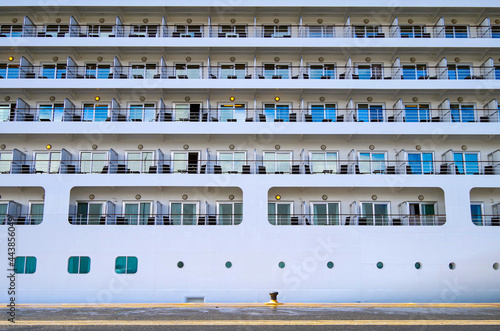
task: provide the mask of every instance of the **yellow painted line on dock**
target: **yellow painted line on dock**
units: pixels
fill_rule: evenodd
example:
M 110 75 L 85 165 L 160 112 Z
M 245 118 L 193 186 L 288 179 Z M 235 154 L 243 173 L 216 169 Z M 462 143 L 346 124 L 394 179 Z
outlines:
M 50 321 L 24 320 L 17 320 L 15 325 L 21 326 L 452 326 L 483 326 L 500 325 L 500 320 L 169 320 L 68 320 Z M 0 321 L 0 326 L 15 326 L 14 324 L 6 321 Z
M 97 304 L 16 304 L 16 308 L 26 308 L 35 309 L 52 308 L 50 309 L 59 308 L 76 309 L 89 308 L 93 309 L 104 308 L 132 309 L 135 308 L 254 308 L 273 307 L 275 306 L 258 303 L 179 303 L 175 304 L 169 303 L 151 303 Z M 278 308 L 495 308 L 500 309 L 500 303 L 284 303 Z M 5 304 L 0 305 L 5 306 Z

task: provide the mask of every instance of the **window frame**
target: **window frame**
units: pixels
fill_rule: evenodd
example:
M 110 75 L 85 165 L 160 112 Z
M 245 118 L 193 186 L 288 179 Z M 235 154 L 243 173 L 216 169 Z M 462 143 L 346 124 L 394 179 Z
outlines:
M 341 207 L 341 201 L 310 201 L 310 216 L 312 225 L 341 225 L 342 218 Z M 326 205 L 327 210 L 325 215 L 326 223 L 324 224 L 317 224 L 317 218 L 316 220 L 317 214 L 315 213 L 314 206 L 316 205 Z M 338 214 L 331 213 L 329 204 L 333 204 L 337 205 Z M 332 224 L 332 215 L 334 219 Z M 323 215 L 322 213 L 318 215 Z
M 125 224 L 130 225 L 148 225 L 148 218 L 153 217 L 154 213 L 154 205 L 155 205 L 153 200 L 122 200 L 122 214 L 125 219 Z M 137 214 L 126 213 L 126 207 L 129 205 L 137 205 Z M 141 213 L 141 204 L 149 204 L 149 211 L 146 215 Z
M 148 37 L 153 37 L 152 34 L 155 33 L 155 37 L 159 35 L 160 28 L 160 24 L 152 24 L 139 23 L 135 24 L 131 24 L 131 27 L 130 34 L 133 35 Z
M 173 66 L 175 71 L 175 75 L 178 79 L 180 76 L 185 77 L 188 79 L 202 79 L 203 73 L 203 63 L 199 62 L 200 63 L 194 62 L 174 62 Z M 193 74 L 189 71 L 191 70 L 195 70 L 196 65 L 197 66 L 198 74 L 193 76 Z M 184 66 L 184 68 L 179 68 L 179 66 Z
M 227 119 L 235 120 L 238 122 L 245 122 L 247 117 L 248 117 L 247 110 L 248 112 L 247 104 L 246 102 L 242 103 L 235 103 L 230 102 L 228 103 L 220 102 L 217 104 L 218 114 L 218 120 L 222 122 L 229 120 Z M 231 110 L 232 112 L 230 117 L 223 116 L 223 110 Z M 243 111 L 237 111 L 241 109 L 245 111 L 244 112 L 243 116 L 239 113 Z
M 386 108 L 385 103 L 374 103 L 368 102 L 370 103 L 356 103 L 356 117 L 355 121 L 360 122 L 370 123 L 371 122 L 385 122 L 386 114 Z M 361 120 L 361 117 L 365 117 L 364 115 L 360 117 L 360 110 L 366 110 L 366 117 L 367 121 L 363 120 Z M 381 115 L 380 117 L 378 113 L 379 109 L 375 108 L 374 107 L 373 111 L 376 111 L 376 113 L 372 115 L 372 106 L 375 107 L 381 107 Z M 361 108 L 359 107 L 364 105 L 368 106 L 365 108 Z M 373 117 L 372 119 L 373 115 L 375 115 L 374 119 Z
M 310 168 L 312 173 L 337 173 L 340 168 L 340 163 L 339 154 L 340 154 L 338 150 L 310 150 L 309 153 L 309 158 Z M 315 164 L 316 162 L 320 163 L 320 161 L 317 161 L 313 160 L 313 154 L 323 154 L 324 158 L 325 159 L 321 161 L 325 163 L 322 166 L 323 170 L 319 171 L 315 171 Z M 334 161 L 330 161 L 326 158 L 328 153 L 333 154 L 335 154 L 335 159 Z M 332 167 L 328 167 L 328 165 L 333 163 L 335 165 Z
M 10 174 L 12 170 L 13 152 L 11 151 L 7 151 L 4 150 L 0 151 L 0 174 L 4 173 L 5 174 Z M 8 163 L 8 166 L 2 166 L 6 163 Z M 9 157 L 4 157 L 7 156 Z
M 432 114 L 431 104 L 429 103 L 404 103 L 403 106 L 405 122 L 431 122 Z M 417 120 L 415 121 L 407 113 L 407 107 L 413 107 L 416 109 L 417 115 Z M 425 108 L 426 105 L 429 108 Z M 427 111 L 427 114 L 425 114 L 425 111 Z M 412 120 L 407 120 L 410 118 Z M 421 113 L 424 112 L 423 114 Z
M 58 23 L 60 24 L 44 24 L 43 30 L 46 36 L 50 35 L 50 36 L 54 37 L 58 37 L 59 33 L 64 33 L 64 37 L 65 35 L 70 33 L 70 25 L 68 24 L 64 24 Z M 49 31 L 49 28 L 52 29 L 56 26 L 58 28 L 53 31 Z
M 405 201 L 407 207 L 408 215 L 403 215 L 408 217 L 408 226 L 434 226 L 439 225 L 438 201 Z M 434 214 L 425 214 L 424 211 L 423 206 L 427 206 L 429 205 L 433 205 Z M 419 214 L 411 214 L 411 209 L 410 205 L 419 205 Z M 429 217 L 433 217 L 432 218 L 429 223 Z
M 47 62 L 40 63 L 39 71 L 40 69 L 39 76 L 40 78 L 53 79 L 65 79 L 67 72 L 67 63 L 63 62 L 56 63 L 52 62 L 51 63 Z M 45 69 L 49 69 L 53 70 L 53 72 L 50 76 L 46 75 Z M 63 76 L 64 73 L 64 78 Z
M 434 174 L 436 169 L 435 162 L 435 152 L 433 151 L 407 151 L 406 154 L 406 159 L 407 165 L 411 167 L 412 175 L 413 174 Z M 411 161 L 409 157 L 411 155 L 418 155 L 416 154 L 420 155 L 420 160 L 418 161 Z M 418 172 L 418 169 L 414 169 L 411 165 L 411 163 L 417 163 L 415 162 L 419 162 L 420 172 Z M 424 160 L 424 154 L 431 154 L 431 161 L 428 161 Z M 428 165 L 425 165 L 430 162 L 430 172 L 425 169 L 429 169 Z
M 309 74 L 309 78 L 312 79 L 325 79 L 322 77 L 326 77 L 326 79 L 336 79 L 337 67 L 336 63 L 332 63 L 312 62 L 311 63 L 307 63 L 307 70 Z M 313 76 L 312 68 L 310 68 L 314 66 L 318 66 L 316 67 L 322 66 L 321 71 L 322 71 L 320 76 L 314 75 Z M 326 66 L 333 66 L 333 70 L 331 69 L 326 68 Z M 317 69 L 313 69 L 315 70 L 319 70 L 319 68 Z
M 172 200 L 170 201 L 169 202 L 169 211 L 170 221 L 172 225 L 185 226 L 197 225 L 198 219 L 200 215 L 200 201 L 198 200 Z M 187 205 L 195 205 L 195 212 L 193 216 L 193 224 L 186 224 L 185 221 L 184 211 L 184 207 L 185 203 Z M 181 204 L 181 214 L 179 214 L 180 218 L 180 224 L 175 224 L 174 217 L 178 215 L 178 214 L 173 215 L 172 210 L 172 205 L 175 204 Z M 192 215 L 187 215 L 190 216 Z
M 0 34 L 9 37 L 22 37 L 23 35 L 23 24 L 13 23 L 15 24 L 0 24 Z M 6 28 L 8 27 L 8 32 L 4 32 L 7 30 Z M 16 31 L 13 30 L 15 29 Z
M 359 223 L 359 218 L 363 217 L 366 218 L 367 224 L 367 225 L 372 226 L 388 226 L 390 221 L 391 213 L 391 202 L 389 201 L 360 201 L 360 215 L 358 219 L 358 225 Z M 375 205 L 385 205 L 386 207 L 387 214 L 376 214 L 375 207 Z M 366 215 L 364 211 L 363 205 L 365 205 L 366 204 L 371 204 L 372 206 L 372 211 L 371 215 Z M 382 220 L 381 224 L 377 224 L 377 215 L 381 215 L 386 218 Z M 368 225 L 368 222 L 370 218 L 372 223 Z
M 471 78 L 473 74 L 473 64 L 471 63 L 448 63 L 446 68 L 449 80 L 458 80 L 471 79 Z M 459 67 L 468 67 L 468 71 L 469 71 L 468 75 L 464 76 L 465 75 L 459 71 L 465 69 Z M 452 74 L 454 75 L 450 75 L 450 72 L 454 73 Z M 455 67 L 453 68 L 450 67 Z
M 422 38 L 424 34 L 425 32 L 426 34 L 426 26 L 424 25 L 417 24 L 415 25 L 401 25 L 399 26 L 400 32 L 400 37 L 403 38 Z M 411 32 L 402 31 L 405 29 L 411 29 Z M 416 28 L 420 29 L 420 31 L 416 31 Z M 404 34 L 407 37 L 403 37 Z
M 129 102 L 127 109 L 128 114 L 127 114 L 129 121 L 134 121 L 139 119 L 143 122 L 153 122 L 157 121 L 157 106 L 156 102 Z M 141 106 L 141 113 L 140 117 L 136 116 L 136 111 L 134 111 L 134 117 L 132 114 L 132 107 L 137 107 L 137 111 Z
M 263 24 L 262 27 L 262 32 L 264 37 L 278 38 L 291 37 L 291 25 L 289 24 Z M 286 31 L 280 31 L 285 29 L 286 27 Z
M 477 113 L 476 108 L 476 104 L 474 103 L 450 103 L 450 110 L 451 122 L 457 122 L 464 123 L 477 122 L 476 117 Z M 464 121 L 466 119 L 470 119 L 470 117 L 468 114 L 464 114 L 464 107 L 472 107 L 472 120 Z M 453 111 L 458 111 L 458 121 L 454 118 Z M 470 108 L 465 110 L 470 111 Z
M 245 150 L 218 150 L 217 153 L 217 165 L 221 166 L 222 168 L 222 172 L 225 173 L 237 171 L 238 173 L 242 173 L 242 166 L 241 169 L 235 169 L 236 163 L 240 162 L 244 163 L 240 166 L 247 165 L 248 163 L 248 152 Z M 222 160 L 221 158 L 221 154 L 232 154 L 232 160 Z M 243 153 L 244 155 L 243 161 L 237 160 L 235 160 L 235 153 Z M 223 162 L 233 163 L 231 165 L 231 169 L 225 171 L 223 164 Z
M 13 268 L 16 275 L 19 274 L 32 274 L 36 273 L 37 262 L 37 258 L 34 256 L 16 256 L 15 259 L 14 264 L 14 268 Z M 23 268 L 22 272 L 16 270 L 18 263 L 18 259 L 23 259 Z M 33 270 L 28 270 L 28 261 L 34 262 L 34 265 L 32 266 Z
M 101 173 L 104 167 L 108 165 L 108 173 L 109 171 L 110 160 L 109 157 L 109 151 L 97 150 L 82 150 L 80 151 L 79 152 L 79 159 L 80 173 L 90 174 L 95 173 Z M 96 170 L 98 171 L 94 171 L 94 163 L 97 162 L 102 162 L 103 164 L 103 168 L 99 169 Z M 92 159 L 88 160 L 83 160 L 82 154 L 84 154 L 85 153 L 90 153 Z M 102 160 L 96 160 L 95 161 L 94 156 L 98 154 L 104 154 L 104 159 Z M 89 162 L 89 170 L 91 171 L 85 172 L 84 171 L 83 162 Z
M 371 63 L 356 63 L 354 72 L 358 77 L 359 80 L 380 80 L 384 78 L 384 72 L 385 70 L 384 63 L 380 62 L 374 63 L 369 62 Z M 360 74 L 359 69 L 360 66 L 366 66 L 370 68 L 370 77 L 365 76 Z M 380 69 L 380 72 L 377 72 L 378 69 Z M 362 70 L 367 70 L 363 68 L 362 68 Z
M 417 80 L 423 77 L 422 79 L 426 79 L 429 75 L 429 67 L 428 63 L 402 63 L 401 66 L 401 72 L 404 80 Z M 409 70 L 410 69 L 405 69 L 405 67 L 409 67 L 411 66 L 415 68 L 412 68 L 413 72 L 412 73 L 412 77 L 406 77 L 405 74 L 405 70 Z M 422 75 L 422 70 L 419 70 L 419 66 L 424 68 L 423 73 Z
M 353 33 L 355 38 L 364 38 L 375 37 L 380 33 L 382 33 L 382 25 L 361 25 L 355 24 L 351 27 L 353 27 Z M 370 29 L 372 31 L 367 31 Z
M 88 36 L 109 37 L 110 35 L 114 35 L 115 33 L 116 26 L 111 24 L 86 24 L 88 34 L 86 35 Z M 111 29 L 112 30 L 108 31 L 110 27 Z
M 180 33 L 179 37 L 192 37 L 190 38 L 196 37 L 196 33 L 201 33 L 201 37 L 203 37 L 204 25 L 202 24 L 195 23 L 192 23 L 188 24 L 175 24 L 175 32 L 176 32 Z M 180 31 L 181 26 L 182 28 L 183 31 Z M 198 27 L 198 30 L 194 29 L 194 28 Z
M 88 256 L 70 256 L 68 259 L 68 267 L 67 269 L 69 274 L 86 274 L 90 273 L 91 267 L 91 258 Z M 78 272 L 72 272 L 70 269 L 70 261 L 74 258 L 78 258 L 78 262 L 77 266 Z M 82 272 L 82 259 L 84 258 L 88 259 L 88 269 L 87 271 L 83 270 Z
M 283 172 L 284 173 L 291 173 L 291 168 L 293 161 L 293 150 L 264 150 L 262 153 L 262 162 L 263 164 L 266 168 L 266 172 L 269 173 Z M 288 171 L 284 171 L 278 170 L 276 169 L 281 169 L 279 166 L 281 161 L 278 160 L 276 156 L 278 154 L 287 154 L 291 157 L 289 157 L 288 165 Z M 272 160 L 266 160 L 266 154 L 268 153 L 274 153 L 274 159 Z M 273 171 L 270 172 L 270 170 L 268 164 L 272 164 L 271 163 L 273 164 Z
M 306 24 L 305 26 L 307 30 L 307 38 L 334 38 L 335 36 L 335 25 L 329 24 L 325 25 L 315 24 Z M 311 27 L 319 30 L 321 31 L 311 31 Z M 315 36 L 315 35 L 319 35 L 320 36 Z
M 115 259 L 115 273 L 118 274 L 136 274 L 138 270 L 138 258 L 135 256 L 117 256 Z M 135 269 L 134 271 L 130 270 L 129 272 L 129 259 L 135 259 Z M 119 258 L 125 258 L 125 262 L 124 269 L 121 268 L 119 269 L 120 264 L 119 266 L 118 262 Z M 123 272 L 122 272 L 118 270 L 123 270 Z
M 324 118 L 326 120 L 332 120 L 330 121 L 335 122 L 337 121 L 338 111 L 338 104 L 336 103 L 322 103 L 310 102 L 312 103 L 308 103 L 308 112 L 312 117 L 313 122 L 322 122 Z M 323 116 L 320 121 L 316 116 L 315 117 L 313 111 L 313 107 L 317 107 L 319 106 L 323 107 Z M 326 106 L 334 106 L 333 108 L 329 108 Z M 333 116 L 331 113 L 333 109 Z
M 220 225 L 233 225 L 231 226 L 239 225 L 242 223 L 243 219 L 243 201 L 241 200 L 219 200 L 221 201 L 216 201 L 217 215 L 217 224 Z M 230 224 L 224 224 L 225 222 L 221 218 L 222 215 L 221 210 L 221 205 L 232 205 L 231 209 L 232 213 L 230 215 L 226 215 L 230 217 Z M 241 214 L 236 214 L 235 207 L 236 203 L 241 205 Z M 237 216 L 239 216 L 240 217 L 239 222 L 237 222 Z
M 84 77 L 87 79 L 109 79 L 109 75 L 114 73 L 113 72 L 113 64 L 111 63 L 95 62 L 85 62 L 84 65 Z M 104 72 L 100 71 L 103 70 L 108 70 Z
M 294 201 L 283 201 L 279 200 L 281 201 L 268 201 L 268 222 L 272 225 L 276 226 L 291 225 L 291 217 L 293 217 L 294 213 Z M 277 205 L 289 205 L 290 207 L 290 214 L 287 216 L 283 216 L 288 218 L 285 220 L 286 224 L 278 224 L 278 218 L 280 215 L 278 211 Z M 269 206 L 270 204 L 274 204 L 275 214 L 269 214 Z M 274 217 L 274 223 L 272 222 L 271 221 L 271 217 Z M 282 222 L 281 218 L 279 222 Z
M 363 174 L 384 174 L 387 168 L 388 156 L 388 151 L 383 151 L 371 150 L 367 151 L 361 150 L 357 152 L 357 163 L 359 167 L 359 171 Z M 373 157 L 374 154 L 384 154 L 384 159 L 382 163 L 382 161 L 374 160 Z M 369 154 L 369 160 L 365 161 L 360 159 L 362 154 Z M 362 165 L 366 163 L 370 164 L 369 165 L 369 172 L 363 171 L 364 167 Z M 375 167 L 373 166 L 381 163 L 382 167 Z
M 76 209 L 75 215 L 75 219 L 73 222 L 74 225 L 95 225 L 100 223 L 101 218 L 106 216 L 106 206 L 107 200 L 77 200 L 75 205 Z M 83 218 L 78 216 L 83 214 L 78 214 L 79 208 L 79 204 L 83 204 L 87 204 L 87 210 L 85 216 L 85 222 L 82 222 Z M 90 213 L 90 209 L 91 205 L 95 206 L 99 205 L 101 206 L 99 215 Z
M 481 154 L 478 150 L 477 152 L 473 151 L 453 151 L 453 165 L 455 166 L 455 170 L 456 174 L 464 174 L 469 175 L 480 174 L 481 172 Z M 465 155 L 477 155 L 477 161 L 468 161 L 465 159 Z M 469 163 L 476 163 L 476 165 L 471 165 L 473 166 L 471 167 L 477 168 L 477 172 L 471 173 L 467 170 L 471 166 L 467 167 L 468 162 Z M 463 155 L 462 156 L 462 160 L 460 161 L 456 161 L 455 156 L 459 154 Z M 457 163 L 463 163 L 459 166 L 457 166 Z M 460 166 L 463 170 L 463 172 L 460 172 Z
M 11 121 L 12 116 L 11 118 L 12 104 L 10 103 L 0 103 L 0 115 L 7 115 L 5 116 L 0 117 L 0 122 L 6 122 Z
M 199 109 L 200 113 L 198 116 L 200 116 L 203 110 L 203 103 L 201 102 L 189 102 L 183 101 L 185 102 L 173 102 L 172 105 L 172 120 L 175 121 L 190 121 L 191 116 L 191 106 L 194 105 L 199 105 Z M 186 117 L 179 117 L 181 116 L 178 112 L 177 110 L 185 111 L 187 112 Z M 183 109 L 185 107 L 181 107 L 177 108 L 177 106 L 187 106 L 187 108 Z
M 129 74 L 128 76 L 129 78 L 138 79 L 153 79 L 155 75 L 159 74 L 159 70 L 160 66 L 157 62 L 147 62 L 149 63 L 141 62 L 142 63 L 136 62 L 130 62 L 128 66 L 129 70 Z
M 237 77 L 237 79 L 245 79 L 245 77 L 249 74 L 248 67 L 249 67 L 247 62 L 243 63 L 238 63 L 230 62 L 232 63 L 223 62 L 219 62 L 218 65 L 218 78 L 221 79 L 228 79 L 228 76 L 235 77 Z M 223 70 L 231 70 L 230 75 L 227 75 L 223 74 Z M 244 69 L 239 69 L 235 68 L 238 66 L 244 66 Z M 231 66 L 234 68 L 221 68 L 224 66 Z M 243 76 L 242 74 L 237 71 L 242 71 L 240 70 L 244 70 Z
M 474 225 L 479 226 L 486 226 L 485 211 L 485 209 L 484 202 L 480 201 L 472 201 L 470 202 L 471 210 L 471 221 Z M 472 212 L 472 207 L 473 205 L 481 207 L 480 208 L 481 215 L 474 215 Z M 477 222 L 474 220 L 476 216 L 476 218 L 478 217 L 480 218 L 479 222 Z
M 43 221 L 45 208 L 44 204 L 44 200 L 30 200 L 28 203 L 28 208 L 30 223 L 30 225 L 38 225 L 42 223 Z M 32 211 L 33 206 L 37 206 L 35 205 L 41 205 L 42 207 L 42 214 L 33 214 L 33 209 Z M 39 222 L 37 222 L 36 218 L 39 218 Z
M 113 110 L 109 102 L 99 102 L 92 101 L 88 102 L 82 102 L 82 122 L 105 122 L 109 119 L 111 119 L 111 113 Z M 101 113 L 106 106 L 106 115 L 104 118 Z M 88 107 L 92 104 L 92 108 Z
M 19 79 L 20 77 L 20 69 L 21 67 L 19 63 L 1 62 L 0 65 L 0 74 L 4 73 L 5 76 L 1 75 L 4 79 Z
M 32 159 L 34 163 L 34 169 L 35 173 L 43 173 L 56 174 L 60 173 L 61 169 L 62 161 L 62 150 L 34 150 L 33 153 Z M 37 156 L 42 154 L 49 155 L 48 160 L 37 160 Z M 53 159 L 53 155 L 57 155 L 55 154 L 59 154 L 59 159 Z M 38 162 L 43 162 L 39 169 L 37 165 Z M 56 171 L 52 171 L 53 167 L 57 168 Z M 40 171 L 40 168 L 45 169 Z M 45 171 L 46 167 L 47 171 Z
M 467 25 L 452 25 L 446 24 L 444 27 L 444 34 L 445 38 L 470 38 L 470 26 L 466 24 Z M 464 28 L 465 26 L 466 32 L 466 36 L 456 36 L 464 32 L 456 32 L 457 28 Z M 451 35 L 448 30 L 449 29 L 453 30 L 452 31 Z
M 42 109 L 47 110 L 49 110 L 48 106 L 51 106 L 51 110 L 50 117 L 48 120 L 52 122 L 62 122 L 64 119 L 64 114 L 65 110 L 64 107 L 64 103 L 54 102 L 38 102 L 37 104 L 38 120 L 42 122 L 42 119 L 46 119 L 48 118 L 46 116 L 42 116 Z M 45 110 L 44 113 L 46 112 Z
M 192 153 L 196 153 L 198 154 L 197 161 L 197 169 L 196 173 L 200 173 L 201 161 L 202 163 L 201 156 L 202 154 L 200 150 L 171 150 L 170 154 L 170 158 L 171 166 L 172 173 L 188 173 L 189 167 L 189 154 Z M 186 160 L 175 160 L 174 154 L 178 154 L 182 154 L 180 153 L 186 154 Z M 176 162 L 183 162 L 187 163 L 185 169 L 177 169 L 176 166 Z M 181 171 L 176 171 L 179 170 Z
M 281 63 L 264 62 L 263 64 L 262 62 L 262 75 L 266 79 L 273 79 L 274 76 L 279 77 L 281 78 L 279 79 L 290 79 L 293 65 L 291 62 L 287 63 L 283 62 L 283 63 L 279 62 Z M 267 69 L 266 66 L 273 66 L 273 70 Z M 288 68 L 280 68 L 280 66 L 286 67 L 285 66 Z
M 224 33 L 226 38 L 229 37 L 235 37 L 242 38 L 241 34 L 245 34 L 246 37 L 248 34 L 248 24 L 231 24 L 219 23 L 218 26 L 218 33 L 220 34 Z M 245 29 L 242 31 L 237 28 L 241 28 L 242 27 Z M 228 31 L 224 31 L 224 28 L 229 28 Z
M 293 111 L 293 103 L 268 103 L 264 102 L 262 105 L 263 112 L 266 118 L 266 122 L 272 122 L 277 119 L 278 120 L 282 120 L 285 122 L 289 122 L 290 116 L 290 115 Z M 284 114 L 285 107 L 287 107 L 288 112 L 286 116 L 282 116 L 282 114 Z M 279 106 L 284 108 L 279 112 L 277 111 Z M 271 109 L 271 107 L 266 107 L 268 106 L 273 106 L 273 108 Z M 274 112 L 271 114 L 271 110 Z
M 125 150 L 125 160 L 127 169 L 129 169 L 131 173 L 149 173 L 149 167 L 157 165 L 157 161 L 154 154 L 156 154 L 154 150 Z M 129 156 L 133 154 L 139 154 L 140 156 L 138 160 L 129 160 Z M 151 153 L 151 160 L 144 159 L 144 153 Z M 138 170 L 131 166 L 138 162 Z

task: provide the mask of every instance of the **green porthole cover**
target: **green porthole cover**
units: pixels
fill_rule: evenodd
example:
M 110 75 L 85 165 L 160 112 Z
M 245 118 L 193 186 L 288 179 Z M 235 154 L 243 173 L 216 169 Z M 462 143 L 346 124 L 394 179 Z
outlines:
M 383 263 L 381 262 L 377 262 L 377 264 L 376 265 L 378 269 L 382 269 L 383 267 Z
M 285 264 L 282 260 L 281 263 L 280 261 L 278 265 L 279 267 L 279 268 L 283 269 L 285 266 Z
M 450 270 L 454 270 L 456 266 L 455 263 L 451 262 L 453 263 L 449 263 L 449 268 Z
M 228 269 L 232 267 L 232 263 L 229 261 L 228 260 L 225 264 L 226 268 L 228 268 Z
M 177 264 L 178 269 L 179 268 L 183 268 L 184 267 L 184 263 L 181 261 L 180 260 Z
M 416 262 L 415 265 L 415 267 L 417 270 L 421 268 L 421 263 L 420 262 Z
M 334 267 L 334 263 L 331 261 L 330 260 L 327 264 L 327 266 L 330 270 L 331 269 Z

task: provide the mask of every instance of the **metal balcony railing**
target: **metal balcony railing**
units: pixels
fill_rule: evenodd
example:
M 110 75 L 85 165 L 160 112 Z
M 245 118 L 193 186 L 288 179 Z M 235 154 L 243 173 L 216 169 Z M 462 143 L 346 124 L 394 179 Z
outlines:
M 136 108 L 111 108 L 108 102 L 100 101 L 97 106 L 89 102 L 89 107 L 79 108 L 65 108 L 64 106 L 47 108 L 25 108 L 5 109 L 5 113 L 0 112 L 0 122 L 216 122 L 231 123 L 244 122 L 248 123 L 255 122 L 261 123 L 268 122 L 321 122 L 325 123 L 338 122 L 376 123 L 380 122 L 397 123 L 432 123 L 441 122 L 464 123 L 486 123 L 499 121 L 499 109 L 479 110 L 473 105 L 437 109 L 427 108 L 426 103 L 420 102 L 415 106 L 409 106 L 402 109 L 385 110 L 382 104 L 357 104 L 355 109 L 337 108 L 335 103 L 327 104 L 309 109 L 293 108 L 288 104 L 269 104 L 269 108 L 246 108 L 246 101 L 240 104 L 231 102 L 218 108 L 164 108 L 158 109 L 154 103 L 146 104 Z
M 0 37 L 33 37 L 44 38 L 48 37 L 61 38 L 195 38 L 496 38 L 500 32 L 495 26 L 487 25 L 393 25 L 370 24 L 366 25 L 344 24 L 309 24 L 301 25 L 284 23 L 254 25 L 238 24 L 225 24 L 211 25 L 196 23 L 171 25 L 155 24 L 134 24 L 130 25 L 114 24 L 50 24 L 46 25 L 22 24 L 0 24 Z
M 27 214 L 17 214 L 15 215 L 0 215 L 0 225 L 38 225 L 42 222 L 43 218 L 43 214 L 41 215 Z
M 298 175 L 302 174 L 309 175 L 447 175 L 500 175 L 500 161 L 447 161 L 423 160 L 419 161 L 407 160 L 364 160 L 360 159 L 350 160 L 331 159 L 319 160 L 299 160 L 290 158 L 286 160 L 270 159 L 246 160 L 206 160 L 200 159 L 189 161 L 182 161 L 161 159 L 131 160 L 120 159 L 112 160 L 106 159 L 93 161 L 76 159 L 66 160 L 0 160 L 0 174 L 209 174 L 222 175 L 243 174 L 278 175 L 287 174 Z
M 272 225 L 281 226 L 440 226 L 446 224 L 446 214 L 421 215 L 399 214 L 372 214 L 368 215 L 362 214 L 336 214 L 332 213 L 328 214 L 298 214 L 268 214 L 268 220 Z
M 213 226 L 223 226 L 238 225 L 242 222 L 243 214 L 203 214 L 199 213 L 191 214 L 184 214 L 163 213 L 159 214 L 74 214 L 70 214 L 67 221 L 72 225 L 125 225 L 132 226 L 155 225 L 161 225 L 180 226 L 184 225 Z
M 115 79 L 170 79 L 219 79 L 246 80 L 250 79 L 293 80 L 324 80 L 337 79 L 360 80 L 494 80 L 500 79 L 495 66 L 473 66 L 469 65 L 451 66 L 419 66 L 415 65 L 387 66 L 380 64 L 362 64 L 351 66 L 345 66 L 333 64 L 301 66 L 283 64 L 263 64 L 258 66 L 234 65 L 205 66 L 200 64 L 183 64 L 172 66 L 159 66 L 155 64 L 151 64 L 124 66 L 115 66 L 107 64 L 100 64 L 96 66 L 68 66 L 64 64 L 39 66 L 18 65 L 0 66 L 0 79 L 80 79 L 84 80 Z

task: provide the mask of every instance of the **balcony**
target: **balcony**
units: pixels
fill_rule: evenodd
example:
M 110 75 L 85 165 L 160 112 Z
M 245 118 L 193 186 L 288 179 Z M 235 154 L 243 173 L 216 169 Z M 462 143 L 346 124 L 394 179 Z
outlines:
M 81 108 L 76 107 L 74 103 L 67 98 L 63 102 L 51 103 L 34 102 L 37 106 L 33 107 L 22 99 L 18 99 L 15 104 L 0 104 L 0 123 L 25 122 L 63 122 L 96 123 L 109 122 L 118 123 L 129 122 L 142 123 L 165 122 L 185 122 L 194 123 L 198 122 L 231 123 L 342 123 L 418 123 L 422 125 L 429 123 L 499 123 L 499 107 L 495 98 L 485 105 L 483 109 L 479 109 L 474 103 L 451 103 L 447 98 L 436 108 L 432 108 L 430 103 L 420 102 L 404 103 L 399 99 L 391 109 L 387 109 L 384 103 L 367 102 L 355 104 L 353 100 L 348 101 L 347 107 L 338 107 L 337 102 L 312 104 L 309 108 L 294 108 L 293 104 L 281 102 L 265 103 L 263 108 L 250 108 L 246 106 L 252 101 L 227 102 L 212 100 L 210 104 L 220 104 L 215 108 L 204 108 L 201 103 L 184 103 L 174 104 L 173 108 L 165 106 L 165 102 L 161 99 L 157 102 L 140 102 L 122 108 L 115 98 L 110 102 L 102 100 L 95 102 L 84 102 Z
M 434 66 L 423 64 L 401 64 L 399 58 L 390 66 L 374 63 L 351 65 L 351 58 L 344 64 L 313 64 L 305 66 L 298 66 L 291 63 L 266 63 L 256 66 L 251 66 L 244 64 L 227 64 L 215 66 L 205 66 L 201 64 L 191 63 L 176 64 L 172 66 L 166 65 L 163 56 L 160 60 L 160 65 L 153 63 L 138 64 L 127 66 L 121 64 L 116 57 L 113 63 L 96 63 L 79 66 L 69 56 L 66 63 L 48 64 L 36 66 L 31 63 L 23 56 L 19 63 L 0 63 L 0 79 L 90 80 L 94 81 L 107 80 L 177 80 L 181 79 L 196 80 L 205 79 L 242 80 L 380 80 L 500 80 L 499 65 L 495 65 L 492 57 L 479 66 L 474 66 L 470 64 L 448 64 L 446 57 Z
M 409 25 L 399 24 L 397 18 L 391 24 L 361 25 L 351 24 L 349 18 L 344 22 L 307 23 L 300 25 L 289 23 L 264 23 L 255 25 L 249 24 L 229 24 L 225 23 L 215 24 L 192 23 L 186 24 L 168 24 L 164 17 L 161 22 L 145 24 L 123 24 L 118 16 L 115 24 L 96 23 L 90 22 L 81 24 L 71 17 L 70 24 L 57 24 L 37 25 L 26 15 L 23 24 L 0 24 L 0 37 L 16 38 L 20 37 L 39 38 L 181 38 L 322 38 L 497 38 L 500 33 L 497 26 L 491 25 L 489 19 L 486 19 L 478 25 L 469 24 L 463 25 L 446 25 L 443 18 L 434 24 L 421 24 Z
M 435 160 L 434 152 L 399 151 L 392 160 L 385 152 L 363 152 L 349 151 L 347 159 L 341 159 L 337 152 L 313 152 L 309 158 L 293 159 L 292 151 L 262 152 L 253 151 L 256 159 L 251 159 L 246 156 L 252 151 L 227 152 L 212 155 L 207 151 L 194 150 L 185 152 L 175 151 L 164 153 L 160 150 L 154 151 L 128 152 L 124 155 L 120 155 L 112 149 L 105 151 L 80 152 L 78 157 L 74 157 L 64 149 L 59 151 L 36 152 L 33 160 L 28 160 L 26 154 L 18 151 L 0 153 L 0 167 L 2 174 L 110 174 L 118 175 L 147 174 L 173 174 L 186 175 L 195 174 L 236 175 L 240 174 L 277 175 L 289 174 L 294 175 L 464 175 L 500 175 L 500 150 L 488 154 L 487 161 L 482 161 L 477 152 L 469 152 L 449 150 L 441 155 L 441 160 Z M 12 158 L 13 153 L 16 157 Z
M 90 190 L 86 188 L 74 188 L 71 192 L 71 202 L 69 206 L 68 223 L 77 226 L 90 225 L 137 226 L 150 226 L 154 225 L 163 226 L 235 226 L 241 224 L 243 219 L 242 191 L 237 188 L 217 187 L 217 192 L 208 197 L 202 193 L 207 187 L 199 188 L 179 187 L 175 188 L 169 187 L 156 188 L 135 186 L 122 188 L 118 196 L 107 187 L 95 187 Z M 129 195 L 140 190 L 140 195 L 135 194 L 135 200 L 128 199 Z M 91 199 L 89 199 L 89 192 L 96 193 L 90 195 Z M 182 200 L 178 200 L 182 196 Z

